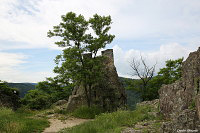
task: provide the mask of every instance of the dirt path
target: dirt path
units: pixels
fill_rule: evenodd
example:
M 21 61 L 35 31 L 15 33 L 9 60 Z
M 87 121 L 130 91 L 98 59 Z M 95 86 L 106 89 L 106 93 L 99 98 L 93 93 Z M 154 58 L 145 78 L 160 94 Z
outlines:
M 71 118 L 64 121 L 58 120 L 59 119 L 55 119 L 51 118 L 53 119 L 49 119 L 50 125 L 51 126 L 47 128 L 42 132 L 45 133 L 55 133 L 59 131 L 64 128 L 72 127 L 78 125 L 87 121 L 90 121 L 87 119 L 85 119 Z

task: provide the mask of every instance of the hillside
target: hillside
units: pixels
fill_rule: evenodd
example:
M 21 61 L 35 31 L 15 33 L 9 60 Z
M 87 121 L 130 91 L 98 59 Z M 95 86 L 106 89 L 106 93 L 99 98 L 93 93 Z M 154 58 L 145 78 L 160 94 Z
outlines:
M 127 98 L 127 104 L 128 108 L 132 110 L 136 108 L 136 104 L 140 102 L 141 102 L 141 97 L 139 93 L 132 89 L 130 88 L 133 88 L 133 81 L 136 79 L 127 78 L 123 77 L 119 77 L 119 79 L 125 89 L 125 91 Z
M 35 89 L 35 87 L 36 83 L 7 83 L 9 87 L 16 88 L 19 90 L 20 94 L 19 94 L 21 98 L 25 96 L 26 93 L 30 90 Z

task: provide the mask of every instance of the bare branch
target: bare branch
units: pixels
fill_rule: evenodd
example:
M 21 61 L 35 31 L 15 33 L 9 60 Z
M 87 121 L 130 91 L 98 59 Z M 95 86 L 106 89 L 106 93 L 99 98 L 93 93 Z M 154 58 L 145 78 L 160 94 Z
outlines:
M 145 59 L 143 59 L 143 58 L 140 54 L 140 59 L 139 61 L 134 59 L 134 57 L 131 63 L 130 64 L 131 69 L 132 67 L 133 72 L 132 76 L 137 76 L 142 80 L 143 84 L 143 89 L 145 89 L 149 81 L 153 78 L 155 71 L 155 67 L 157 63 L 155 64 L 151 67 L 146 64 Z

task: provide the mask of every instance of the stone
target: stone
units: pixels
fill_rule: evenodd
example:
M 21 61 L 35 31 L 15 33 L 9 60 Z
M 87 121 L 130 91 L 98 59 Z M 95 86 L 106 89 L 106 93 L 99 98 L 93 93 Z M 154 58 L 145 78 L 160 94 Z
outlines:
M 194 130 L 197 129 L 200 131 L 199 127 L 200 109 L 200 96 L 199 98 L 200 92 L 200 47 L 197 51 L 190 53 L 189 57 L 183 62 L 182 67 L 182 78 L 174 83 L 169 85 L 163 85 L 159 91 L 159 95 L 160 109 L 161 113 L 166 117 L 164 118 L 171 121 L 163 123 L 161 132 L 166 133 L 164 132 L 174 133 L 182 129 Z M 192 109 L 190 109 L 190 108 L 195 100 L 195 102 L 196 108 Z
M 55 106 L 59 106 L 67 103 L 67 100 L 60 100 L 55 103 L 54 104 Z
M 106 58 L 104 60 L 102 63 L 104 64 L 105 68 L 103 68 L 104 70 L 104 78 L 102 82 L 95 86 L 97 86 L 92 91 L 92 99 L 93 103 L 92 104 L 98 105 L 102 107 L 106 110 L 109 111 L 113 111 L 118 109 L 119 108 L 124 108 L 126 103 L 126 97 L 125 90 L 122 85 L 119 79 L 116 69 L 114 65 L 113 51 L 112 49 L 108 49 L 104 51 L 102 51 L 102 56 Z M 71 96 L 69 98 L 67 105 L 67 110 L 69 110 L 71 111 L 83 105 L 87 105 L 86 95 L 85 94 L 84 87 L 81 85 L 77 86 L 76 86 L 73 91 Z M 86 54 L 85 56 L 84 54 L 84 58 L 91 58 L 91 56 L 90 54 Z
M 73 95 L 69 96 L 69 99 L 67 105 L 66 110 L 71 111 L 72 111 L 81 106 L 86 105 L 87 105 L 87 102 L 85 97 L 81 95 L 77 94 L 78 95 Z
M 198 117 L 200 120 L 200 95 L 197 95 L 196 98 L 195 104 L 197 112 Z
M 127 128 L 125 129 L 120 133 L 135 133 L 135 130 L 131 128 Z
M 165 122 L 162 124 L 161 131 L 163 133 L 177 133 L 179 129 L 180 130 L 196 130 L 200 131 L 200 126 L 199 128 L 200 123 L 196 114 L 196 111 L 194 110 L 187 109 L 183 111 L 180 114 L 172 120 L 171 121 Z

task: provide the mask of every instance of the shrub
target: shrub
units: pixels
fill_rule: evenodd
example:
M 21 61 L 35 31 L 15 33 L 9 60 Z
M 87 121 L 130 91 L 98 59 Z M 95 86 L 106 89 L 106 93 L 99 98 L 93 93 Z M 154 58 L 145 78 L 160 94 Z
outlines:
M 50 101 L 50 95 L 47 94 L 40 90 L 36 89 L 34 90 L 30 90 L 21 101 L 22 101 L 22 103 L 31 109 L 43 109 L 49 107 L 51 102 Z
M 71 84 L 64 86 L 60 84 L 57 83 L 57 81 L 51 78 L 47 78 L 49 79 L 46 81 L 39 82 L 37 86 L 36 84 L 36 89 L 28 91 L 28 92 L 22 100 L 21 99 L 22 104 L 26 106 L 31 109 L 35 109 L 37 110 L 41 109 L 45 109 L 51 106 L 51 105 L 59 100 L 63 99 L 67 99 L 71 93 L 72 87 L 72 85 Z
M 7 86 L 6 82 L 2 82 L 0 79 L 0 106 L 2 105 L 6 107 L 10 107 L 14 109 L 16 109 L 20 106 L 19 99 L 19 92 L 16 88 L 12 88 Z
M 52 104 L 58 101 L 58 100 L 69 99 L 67 98 L 71 95 L 72 87 L 73 89 L 72 85 L 68 84 L 70 85 L 64 86 L 55 82 L 52 78 L 48 78 L 48 80 L 46 81 L 38 82 L 38 85 L 36 85 L 36 89 L 37 89 L 44 92 L 45 93 L 51 96 L 50 99 L 51 97 L 51 104 Z

